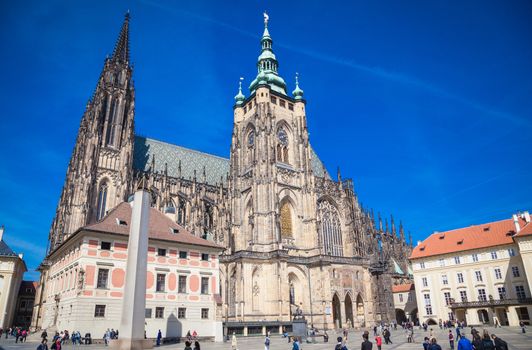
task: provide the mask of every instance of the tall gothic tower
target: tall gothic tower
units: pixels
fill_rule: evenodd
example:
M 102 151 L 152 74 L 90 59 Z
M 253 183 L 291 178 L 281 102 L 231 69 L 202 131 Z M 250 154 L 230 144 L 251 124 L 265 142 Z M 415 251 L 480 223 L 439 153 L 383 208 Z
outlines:
M 132 157 L 134 138 L 134 91 L 129 53 L 129 12 L 125 17 L 112 57 L 106 59 L 95 91 L 87 106 L 82 118 L 73 152 L 69 163 L 65 181 L 49 235 L 49 252 L 53 250 L 80 227 L 102 218 L 107 211 L 126 199 L 131 187 L 132 175 Z
M 315 211 L 315 200 L 310 190 L 313 181 L 311 160 L 312 154 L 308 135 L 303 92 L 297 85 L 292 97 L 287 95 L 285 82 L 278 74 L 278 62 L 272 48 L 272 39 L 269 34 L 267 18 L 261 42 L 261 52 L 257 64 L 258 72 L 257 76 L 250 85 L 250 98 L 246 99 L 240 90 L 235 98 L 234 123 L 231 152 L 231 169 L 232 187 L 231 191 L 233 251 L 249 250 L 256 251 L 271 251 L 287 247 L 312 248 L 313 240 L 305 235 L 316 231 L 315 220 L 310 219 Z

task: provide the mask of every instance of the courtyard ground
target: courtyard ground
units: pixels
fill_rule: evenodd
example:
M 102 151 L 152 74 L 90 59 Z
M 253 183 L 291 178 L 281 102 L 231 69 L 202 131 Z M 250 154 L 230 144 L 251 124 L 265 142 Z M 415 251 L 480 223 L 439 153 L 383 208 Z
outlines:
M 494 328 L 486 328 L 490 333 L 494 333 L 508 343 L 511 350 L 532 350 L 532 333 L 528 333 L 522 334 L 520 328 L 514 327 Z M 398 350 L 423 349 L 421 342 L 429 333 L 422 330 L 416 330 L 414 334 L 416 343 L 407 343 L 405 332 L 400 328 L 392 333 L 391 339 L 394 343 L 387 345 L 383 343 L 382 350 Z M 30 341 L 16 344 L 13 338 L 7 339 L 7 341 L 3 336 L 0 340 L 0 349 L 5 350 L 35 350 L 39 344 L 34 341 Z M 241 350 L 260 350 L 264 349 L 264 337 L 248 337 L 246 338 L 238 338 L 238 348 Z M 302 344 L 302 349 L 317 350 L 334 349 L 337 335 L 333 332 L 329 332 L 330 338 L 328 343 L 324 343 L 320 341 L 316 344 Z M 292 344 L 288 344 L 286 339 L 276 335 L 271 338 L 270 350 L 292 350 Z M 348 348 L 351 350 L 356 350 L 360 349 L 362 331 L 353 331 L 349 333 L 348 342 Z M 231 350 L 231 342 L 222 343 L 204 342 L 201 344 L 202 350 Z M 434 334 L 444 350 L 450 349 L 447 336 L 448 331 L 434 328 Z M 71 343 L 63 345 L 63 350 L 103 350 L 108 348 L 102 345 L 83 345 L 74 347 Z M 184 349 L 184 343 L 170 344 L 161 346 L 160 349 L 165 350 Z M 470 331 L 467 327 L 465 331 L 470 340 Z M 373 349 L 377 350 L 375 343 Z M 482 328 L 478 328 L 482 333 Z

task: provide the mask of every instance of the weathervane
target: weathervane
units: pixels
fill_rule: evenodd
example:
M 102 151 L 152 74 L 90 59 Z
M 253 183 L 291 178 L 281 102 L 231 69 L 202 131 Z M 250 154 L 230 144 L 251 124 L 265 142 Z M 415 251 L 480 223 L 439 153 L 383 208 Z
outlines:
M 265 10 L 263 14 L 264 16 L 264 23 L 266 27 L 268 25 L 269 17 L 267 13 L 266 12 Z

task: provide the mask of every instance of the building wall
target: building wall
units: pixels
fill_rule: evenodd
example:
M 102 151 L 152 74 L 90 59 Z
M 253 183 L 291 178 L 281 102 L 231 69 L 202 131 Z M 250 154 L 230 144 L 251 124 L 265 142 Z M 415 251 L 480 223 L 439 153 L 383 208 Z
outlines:
M 20 257 L 13 257 L 0 257 L 0 326 L 4 329 L 13 326 L 14 316 L 17 303 L 17 297 L 18 293 L 25 269 L 25 265 Z
M 107 328 L 119 329 L 120 322 L 127 255 L 127 242 L 124 237 L 100 234 L 87 234 L 77 238 L 67 246 L 62 246 L 50 259 L 49 279 L 44 294 L 42 329 L 78 330 L 83 334 L 90 332 L 94 338 L 101 338 Z M 150 240 L 149 244 L 146 300 L 146 309 L 152 309 L 151 316 L 146 318 L 146 331 L 148 337 L 155 337 L 159 328 L 165 337 L 177 337 L 184 336 L 188 330 L 196 330 L 200 336 L 215 337 L 222 327 L 216 321 L 216 310 L 215 295 L 219 293 L 219 270 L 218 253 L 211 249 Z M 108 270 L 108 278 L 105 286 L 98 286 L 99 270 Z M 178 293 L 178 284 L 179 276 L 186 276 L 187 284 L 185 293 Z M 164 291 L 157 291 L 157 274 L 165 275 Z M 208 279 L 208 287 L 206 293 L 201 293 L 201 277 Z M 99 317 L 95 315 L 96 305 L 105 305 L 104 315 Z M 111 242 L 111 250 L 102 249 L 101 242 Z M 179 259 L 179 251 L 187 251 L 187 259 Z M 178 316 L 178 308 L 186 308 L 185 317 Z M 166 249 L 166 256 L 158 256 L 158 248 Z M 207 318 L 202 318 L 201 308 L 208 309 Z M 202 253 L 208 254 L 208 261 L 202 261 Z M 164 309 L 161 315 L 155 313 L 158 307 Z
M 396 312 L 396 321 L 401 322 L 400 316 L 404 316 L 407 321 L 415 322 L 418 314 L 417 309 L 417 302 L 415 290 L 408 290 L 410 291 L 394 292 L 393 295 L 393 299 Z
M 516 286 L 522 286 L 527 297 L 530 297 L 530 288 L 518 245 L 512 245 L 497 246 L 490 249 L 481 249 L 417 259 L 412 261 L 418 306 L 420 318 L 420 322 L 447 320 L 454 318 L 472 325 L 478 325 L 486 322 L 493 323 L 495 317 L 499 322 L 504 323 L 502 310 L 496 310 L 495 315 L 489 307 L 470 308 L 467 312 L 459 311 L 453 313 L 450 307 L 446 304 L 445 293 L 457 302 L 462 302 L 461 293 L 465 293 L 468 301 L 479 301 L 480 290 L 484 290 L 486 300 L 500 300 L 498 288 L 505 288 L 506 294 L 505 299 L 517 299 Z M 510 325 L 518 325 L 518 319 L 515 307 L 508 307 L 507 317 Z M 479 310 L 486 310 L 488 315 L 487 320 L 482 320 Z M 425 301 L 425 295 L 430 296 L 430 308 Z M 459 281 L 458 273 L 463 275 L 463 282 Z M 513 269 L 518 269 L 518 275 L 514 276 Z M 482 281 L 476 277 L 478 272 L 481 276 Z M 530 314 L 532 307 L 526 306 Z M 496 268 L 500 270 L 500 276 L 496 272 Z M 478 256 L 478 261 L 475 261 L 474 255 Z M 511 251 L 515 252 L 515 256 L 511 256 Z M 455 262 L 455 258 L 459 258 L 459 263 Z M 492 253 L 497 254 L 492 258 Z M 446 277 L 447 283 L 443 282 Z

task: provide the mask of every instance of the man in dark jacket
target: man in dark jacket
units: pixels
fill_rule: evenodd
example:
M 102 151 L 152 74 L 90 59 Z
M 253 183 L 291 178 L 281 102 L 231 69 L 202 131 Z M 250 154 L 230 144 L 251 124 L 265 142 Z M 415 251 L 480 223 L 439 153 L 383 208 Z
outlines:
M 372 350 L 372 345 L 373 345 L 368 339 L 368 334 L 363 334 L 363 339 L 364 339 L 362 343 L 361 344 L 361 350 Z
M 495 347 L 496 350 L 508 350 L 508 346 L 506 342 L 494 334 L 491 335 L 491 336 L 493 340 Z

